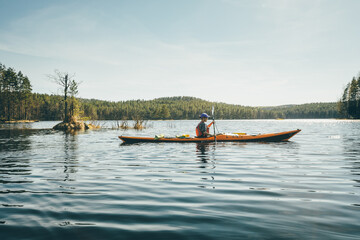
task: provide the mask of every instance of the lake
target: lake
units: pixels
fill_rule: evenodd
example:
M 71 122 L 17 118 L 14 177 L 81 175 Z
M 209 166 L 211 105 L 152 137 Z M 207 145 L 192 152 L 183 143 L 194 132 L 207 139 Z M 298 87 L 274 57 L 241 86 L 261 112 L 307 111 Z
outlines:
M 99 122 L 103 129 L 71 134 L 50 130 L 57 122 L 3 125 L 0 132 L 0 239 L 306 239 L 360 239 L 360 121 L 338 120 L 217 120 L 217 127 L 220 132 L 245 132 L 249 134 L 268 133 L 299 129 L 303 130 L 288 142 L 272 143 L 217 143 L 207 144 L 185 143 L 149 143 L 125 145 L 118 139 L 119 135 L 141 136 L 193 134 L 198 121 L 148 121 L 146 129 L 139 131 L 110 129 L 116 122 L 108 121 Z

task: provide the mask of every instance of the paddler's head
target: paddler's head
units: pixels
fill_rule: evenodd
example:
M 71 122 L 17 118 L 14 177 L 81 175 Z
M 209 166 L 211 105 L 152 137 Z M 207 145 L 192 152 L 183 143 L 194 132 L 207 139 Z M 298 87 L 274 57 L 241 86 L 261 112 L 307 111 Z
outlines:
M 200 116 L 201 120 L 204 122 L 206 122 L 208 120 L 209 116 L 208 114 L 204 113 L 203 112 Z

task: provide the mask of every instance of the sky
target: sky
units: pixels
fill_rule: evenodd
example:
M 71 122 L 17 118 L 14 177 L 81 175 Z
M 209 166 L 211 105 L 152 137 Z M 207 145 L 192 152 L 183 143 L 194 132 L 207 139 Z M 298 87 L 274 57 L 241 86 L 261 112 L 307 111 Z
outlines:
M 334 102 L 339 99 L 346 84 L 360 72 L 360 1 L 356 0 L 180 0 L 106 0 L 102 1 L 52 0 L 0 0 L 0 63 L 22 72 L 29 77 L 35 93 L 60 94 L 59 87 L 47 77 L 56 70 L 72 74 L 80 82 L 79 97 L 118 101 L 176 96 L 192 96 L 212 101 L 251 106 L 269 106 L 318 102 Z

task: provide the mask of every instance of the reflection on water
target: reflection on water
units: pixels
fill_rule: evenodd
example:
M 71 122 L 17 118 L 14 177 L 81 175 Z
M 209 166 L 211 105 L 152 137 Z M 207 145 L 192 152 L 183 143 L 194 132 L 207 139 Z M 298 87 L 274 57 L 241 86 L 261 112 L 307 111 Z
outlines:
M 210 188 L 215 189 L 215 185 L 216 163 L 215 155 L 214 153 L 216 145 L 215 143 L 196 143 L 196 154 L 198 159 L 201 164 L 199 168 L 203 169 L 201 172 L 201 182 L 205 182 L 209 183 L 207 185 L 201 184 L 198 186 L 201 188 Z
M 353 181 L 355 182 L 354 187 L 360 187 L 360 139 L 352 135 L 345 134 L 343 138 L 343 154 L 345 158 L 345 159 L 350 165 L 350 167 L 346 167 L 344 168 L 349 168 L 351 173 L 353 176 Z
M 77 159 L 77 148 L 78 150 L 77 142 L 77 138 L 76 134 L 66 133 L 64 133 L 64 169 L 65 177 L 64 181 L 74 181 L 75 179 L 75 174 L 77 171 L 78 160 Z
M 0 183 L 5 184 L 14 184 L 29 183 L 33 182 L 29 180 L 25 177 L 31 174 L 31 169 L 29 163 L 30 162 L 28 158 L 24 156 L 18 158 L 16 152 L 20 151 L 25 152 L 31 150 L 31 142 L 28 137 L 29 130 L 21 130 L 1 130 L 0 133 Z
M 36 123 L 29 129 L 4 129 L 0 131 L 0 239 L 8 239 L 222 239 L 357 239 L 360 233 L 359 171 L 360 155 L 360 122 L 287 120 L 279 121 L 219 121 L 218 125 L 225 132 L 237 129 L 250 133 L 271 132 L 301 128 L 302 132 L 294 137 L 290 142 L 265 144 L 259 143 L 158 143 L 123 145 L 117 137 L 124 131 L 105 129 L 97 131 L 66 133 L 44 129 Z M 198 121 L 174 121 L 170 122 L 154 121 L 152 127 L 140 132 L 129 130 L 125 135 L 152 136 L 161 133 L 171 136 L 192 131 Z
M 31 142 L 28 137 L 33 133 L 35 133 L 31 130 L 27 129 L 22 129 L 8 130 L 0 129 L 0 153 L 2 152 L 15 151 L 24 151 L 29 150 L 30 146 L 31 146 Z
M 196 143 L 196 149 L 197 157 L 204 163 L 208 163 L 208 162 L 210 159 L 209 152 L 211 143 Z

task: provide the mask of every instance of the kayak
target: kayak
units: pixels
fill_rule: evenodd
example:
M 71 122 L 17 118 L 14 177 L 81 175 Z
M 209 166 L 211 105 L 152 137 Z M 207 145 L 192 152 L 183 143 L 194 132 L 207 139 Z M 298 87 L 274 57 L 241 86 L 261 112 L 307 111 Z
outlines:
M 276 142 L 287 141 L 296 134 L 302 130 L 298 129 L 295 130 L 277 133 L 263 134 L 254 135 L 240 134 L 220 134 L 216 135 L 216 141 L 219 142 Z M 215 142 L 215 136 L 205 138 L 191 137 L 159 137 L 161 138 L 156 137 L 152 138 L 153 137 L 138 137 L 122 136 L 118 137 L 125 143 L 140 143 L 144 142 L 149 143 L 172 142 L 180 143 L 189 142 L 203 143 L 206 142 Z

